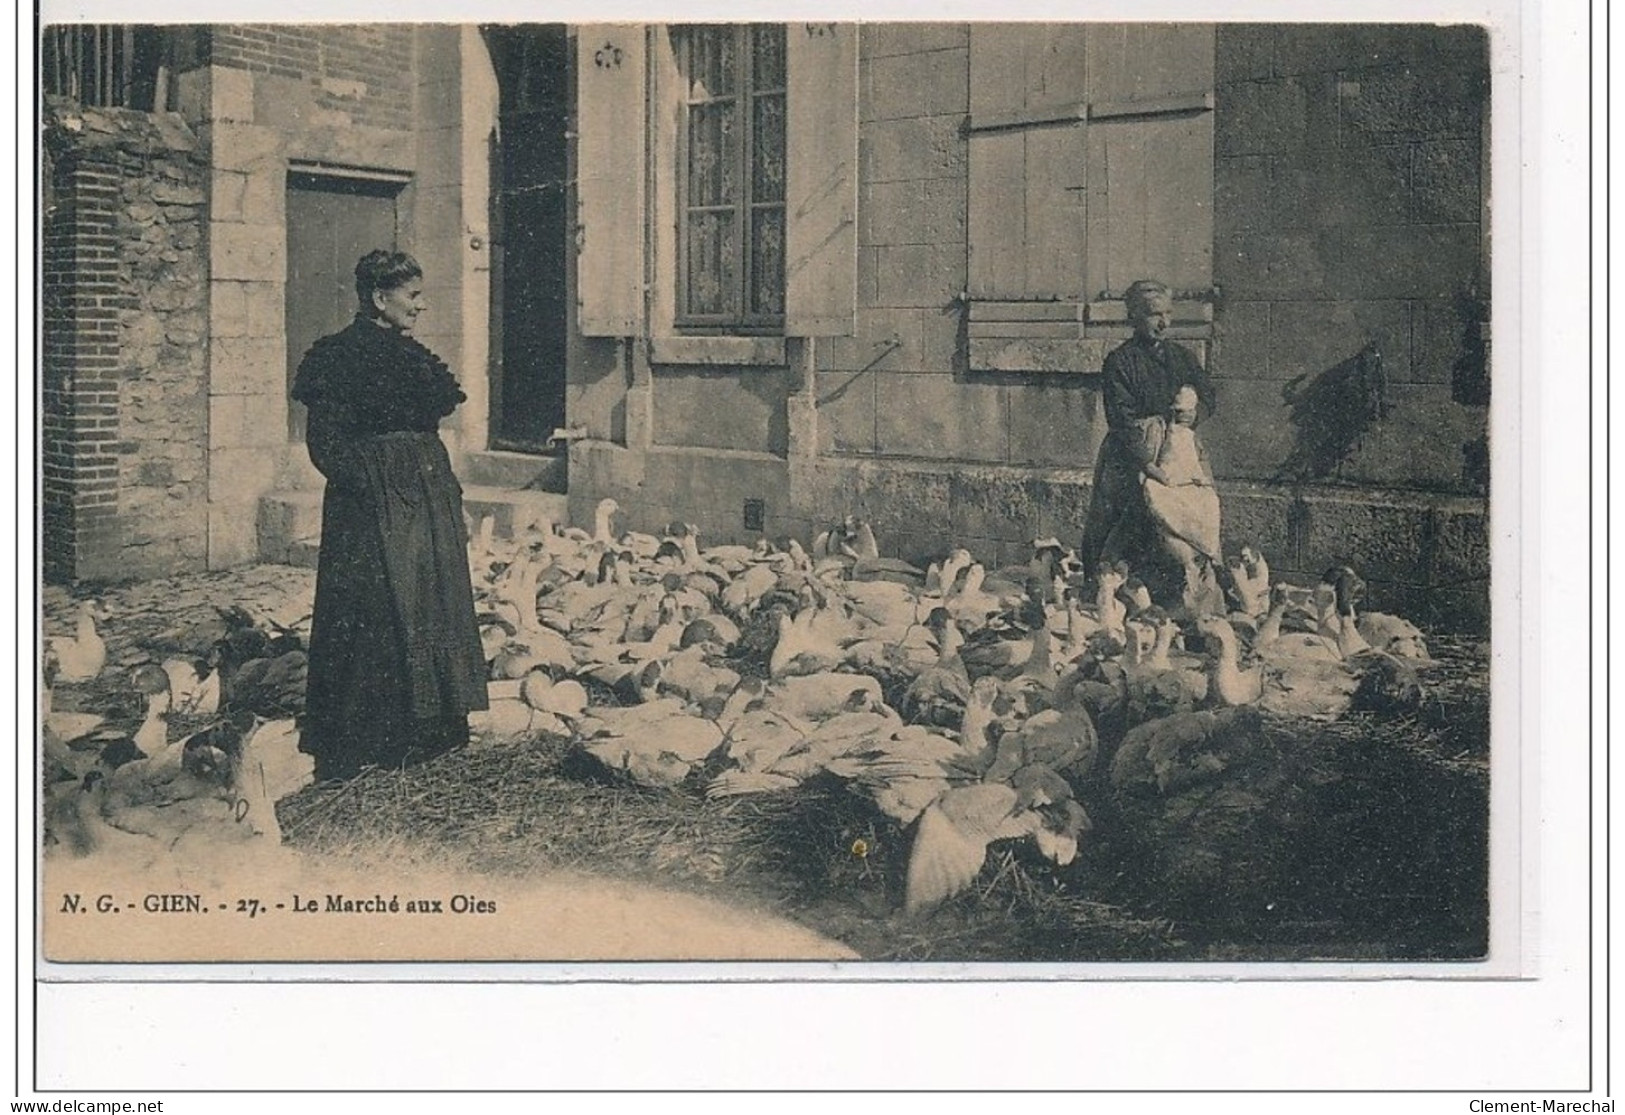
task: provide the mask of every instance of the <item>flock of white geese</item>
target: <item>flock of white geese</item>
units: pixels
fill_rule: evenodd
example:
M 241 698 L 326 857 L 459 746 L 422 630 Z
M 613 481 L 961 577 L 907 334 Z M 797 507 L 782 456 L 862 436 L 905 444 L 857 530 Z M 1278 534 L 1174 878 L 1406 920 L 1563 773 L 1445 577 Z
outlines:
M 1035 540 L 1028 564 L 990 571 L 961 548 L 926 570 L 880 556 L 871 527 L 850 517 L 811 544 L 701 547 L 694 527 L 673 523 L 660 536 L 615 530 L 616 502 L 603 500 L 591 532 L 539 522 L 499 539 L 489 518 L 470 533 L 469 559 L 491 675 L 491 706 L 473 724 L 481 739 L 553 737 L 617 776 L 646 787 L 702 786 L 707 797 L 782 793 L 821 773 L 842 780 L 913 834 L 904 898 L 908 910 L 924 910 L 970 886 L 995 840 L 1029 838 L 1058 865 L 1072 861 L 1090 822 L 1074 791 L 1095 767 L 1103 731 L 1116 743 L 1112 779 L 1147 772 L 1164 790 L 1211 734 L 1259 723 L 1230 715 L 1245 708 L 1288 717 L 1337 718 L 1369 691 L 1401 703 L 1419 692 L 1411 664 L 1428 660 L 1422 632 L 1399 617 L 1358 611 L 1364 586 L 1351 568 L 1333 569 L 1314 587 L 1272 583 L 1264 555 L 1245 547 L 1230 569 L 1235 609 L 1228 614 L 1178 618 L 1156 605 L 1122 564 L 1086 572 L 1055 538 Z M 92 681 L 108 664 L 99 603 L 83 604 L 75 634 L 50 641 L 46 651 L 45 759 L 67 770 L 70 749 L 94 743 L 105 761 L 71 793 L 57 795 L 57 824 L 75 844 L 126 837 L 106 827 L 106 795 L 116 792 L 127 814 L 221 794 L 243 831 L 279 838 L 273 804 L 311 778 L 292 719 L 258 720 L 230 742 L 169 737 L 172 714 L 214 715 L 220 708 L 220 673 L 185 657 L 134 670 L 130 682 L 147 707 L 140 729 L 112 739 L 99 716 L 50 708 L 51 685 Z M 263 675 L 303 668 L 302 652 L 290 651 L 250 662 Z
M 1265 557 L 1248 546 L 1233 564 L 1234 610 L 1225 616 L 1177 617 L 1152 604 L 1142 584 L 1121 564 L 1086 573 L 1058 539 L 1035 540 L 1029 563 L 991 571 L 960 548 L 926 571 L 880 556 L 871 527 L 851 517 L 804 545 L 701 546 L 694 527 L 674 522 L 659 535 L 615 530 L 616 502 L 603 500 L 591 532 L 539 523 L 501 540 L 488 520 L 471 534 L 470 561 L 492 675 L 492 706 L 476 726 L 492 736 L 549 735 L 568 741 L 605 769 L 646 787 L 702 784 L 708 797 L 786 792 L 820 772 L 844 780 L 902 826 L 913 826 L 905 902 L 911 911 L 931 907 L 971 884 L 996 840 L 1029 837 L 1055 863 L 1069 863 L 1090 823 L 1073 790 L 1097 763 L 1101 730 L 1134 735 L 1113 761 L 1172 769 L 1194 738 L 1234 726 L 1227 710 L 1254 709 L 1281 716 L 1335 719 L 1367 692 L 1401 704 L 1420 693 L 1412 665 L 1428 659 L 1423 634 L 1402 618 L 1359 610 L 1364 585 L 1352 568 L 1333 569 L 1313 587 L 1272 583 Z M 613 692 L 615 701 L 592 701 L 594 686 Z

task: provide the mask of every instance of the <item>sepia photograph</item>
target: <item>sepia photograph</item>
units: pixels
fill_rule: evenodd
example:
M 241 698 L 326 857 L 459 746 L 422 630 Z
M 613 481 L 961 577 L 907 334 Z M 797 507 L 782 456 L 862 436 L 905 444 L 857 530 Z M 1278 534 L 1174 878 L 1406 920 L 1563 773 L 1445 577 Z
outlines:
M 1492 30 L 1474 22 L 198 23 L 43 23 L 38 38 L 38 919 L 46 964 L 635 961 L 836 962 L 845 973 L 980 964 L 1424 963 L 1470 978 L 1517 956 L 1518 894 L 1519 813 L 1489 806 L 1519 780 L 1518 691 L 1490 679 L 1518 648 L 1514 569 L 1492 568 L 1491 495 L 1516 482 L 1514 446 L 1492 446 L 1492 354 L 1492 112 Z

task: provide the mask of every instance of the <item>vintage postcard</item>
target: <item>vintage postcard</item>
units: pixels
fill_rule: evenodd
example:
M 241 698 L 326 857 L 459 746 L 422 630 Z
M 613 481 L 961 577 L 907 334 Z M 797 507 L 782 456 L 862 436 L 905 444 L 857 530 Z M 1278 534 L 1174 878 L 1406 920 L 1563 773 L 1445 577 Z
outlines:
M 1516 246 L 1491 237 L 1492 104 L 1504 104 L 1494 28 L 1462 23 L 48 23 L 39 35 L 40 631 L 37 786 L 40 954 L 55 979 L 102 964 L 293 961 L 843 961 L 841 973 L 1117 962 L 1420 965 L 1467 977 L 1519 971 L 1521 906 L 1517 568 L 1491 567 L 1490 496 L 1518 469 L 1517 447 L 1491 438 L 1492 399 L 1519 344 L 1490 275 Z

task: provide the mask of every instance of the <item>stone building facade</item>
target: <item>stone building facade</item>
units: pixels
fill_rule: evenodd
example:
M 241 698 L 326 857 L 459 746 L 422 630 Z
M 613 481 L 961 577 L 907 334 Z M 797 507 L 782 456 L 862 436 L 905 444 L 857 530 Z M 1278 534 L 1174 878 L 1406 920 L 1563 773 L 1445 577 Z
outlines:
M 727 324 L 692 312 L 719 263 L 706 263 L 689 159 L 714 88 L 698 92 L 699 40 L 680 28 L 634 25 L 504 29 L 447 26 L 189 28 L 172 59 L 171 99 L 142 126 L 193 146 L 158 159 L 191 169 L 186 179 L 84 157 L 88 133 L 63 134 L 47 176 L 58 196 L 79 198 L 47 227 L 47 261 L 105 248 L 121 269 L 104 295 L 96 265 L 46 273 L 46 548 L 55 577 L 284 560 L 311 529 L 317 491 L 286 396 L 288 362 L 344 302 L 320 256 L 351 251 L 344 228 L 384 229 L 425 261 L 430 308 L 422 338 L 455 366 L 471 398 L 447 431 L 470 488 L 564 487 L 573 518 L 613 495 L 641 530 L 681 518 L 715 541 L 811 532 L 849 512 L 870 518 L 886 552 L 923 561 L 955 543 L 1007 563 L 1037 534 L 1078 535 L 1103 425 L 1098 362 L 1127 333 L 1118 296 L 1139 271 L 1162 275 L 1181 290 L 1179 334 L 1205 358 L 1219 385 L 1220 409 L 1203 431 L 1220 477 L 1229 544 L 1255 540 L 1290 575 L 1349 560 L 1370 578 L 1376 601 L 1459 627 L 1487 623 L 1488 553 L 1484 458 L 1488 395 L 1487 40 L 1479 28 L 1226 25 L 970 25 L 788 25 L 781 38 L 751 40 L 754 105 L 783 105 L 784 160 L 763 179 L 762 226 L 776 218 L 784 273 L 778 314 Z M 1342 377 L 1365 389 L 1331 467 L 1304 468 L 1316 385 Z M 132 241 L 196 262 L 201 302 L 163 311 L 138 289 Z M 514 415 L 554 389 L 568 454 L 538 455 Z M 151 176 L 201 190 L 199 206 L 152 200 L 139 182 Z M 101 200 L 158 207 L 149 225 L 128 214 L 91 218 Z M 523 365 L 539 316 L 559 355 Z M 195 212 L 199 239 L 184 247 L 180 211 Z M 535 275 L 558 308 L 537 311 Z

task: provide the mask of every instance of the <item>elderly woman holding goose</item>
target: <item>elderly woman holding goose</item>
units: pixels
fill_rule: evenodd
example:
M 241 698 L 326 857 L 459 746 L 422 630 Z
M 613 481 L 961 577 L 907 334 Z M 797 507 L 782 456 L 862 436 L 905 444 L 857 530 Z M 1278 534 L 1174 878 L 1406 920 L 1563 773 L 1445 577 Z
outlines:
M 1079 556 L 1088 567 L 1125 560 L 1144 579 L 1156 603 L 1194 613 L 1222 610 L 1216 574 L 1218 507 L 1211 476 L 1193 431 L 1201 417 L 1214 409 L 1214 390 L 1207 374 L 1190 350 L 1165 338 L 1172 319 L 1172 296 L 1166 284 L 1144 278 L 1133 283 L 1124 295 L 1134 336 L 1105 357 L 1103 392 L 1108 431 L 1096 463 L 1092 497 Z
M 366 766 L 399 767 L 444 753 L 468 742 L 468 713 L 487 707 L 485 660 L 473 604 L 461 494 L 437 426 L 466 398 L 446 364 L 410 334 L 424 306 L 421 265 L 406 253 L 377 250 L 364 255 L 355 268 L 358 315 L 344 330 L 317 341 L 303 359 L 291 394 L 309 407 L 307 444 L 311 459 L 327 480 L 309 659 L 307 698 L 300 748 L 315 757 L 317 779 L 348 779 Z

